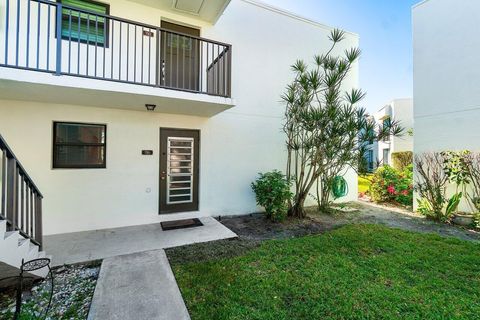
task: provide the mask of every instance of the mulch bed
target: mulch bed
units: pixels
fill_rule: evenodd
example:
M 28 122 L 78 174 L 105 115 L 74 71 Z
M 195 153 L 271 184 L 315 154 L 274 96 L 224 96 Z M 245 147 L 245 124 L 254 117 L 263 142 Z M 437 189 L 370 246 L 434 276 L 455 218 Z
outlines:
M 318 234 L 326 231 L 332 229 L 331 225 L 318 222 L 310 218 L 306 218 L 302 220 L 296 219 L 288 219 L 281 223 L 268 221 L 262 214 L 250 214 L 250 215 L 231 217 L 224 217 L 217 219 L 224 225 L 234 232 L 240 237 L 236 239 L 222 240 L 166 249 L 167 256 L 172 265 L 229 258 L 242 255 L 248 251 L 259 246 L 262 241 L 274 239 L 281 239 L 299 237 L 314 234 Z

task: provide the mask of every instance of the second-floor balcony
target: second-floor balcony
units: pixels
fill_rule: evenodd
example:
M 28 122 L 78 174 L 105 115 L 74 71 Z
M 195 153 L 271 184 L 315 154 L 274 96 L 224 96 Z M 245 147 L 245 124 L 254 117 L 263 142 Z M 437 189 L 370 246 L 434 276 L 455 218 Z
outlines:
M 0 67 L 13 68 L 46 73 L 62 76 L 69 76 L 165 89 L 226 98 L 231 98 L 231 74 L 232 52 L 231 45 L 224 43 L 174 31 L 164 28 L 109 15 L 108 11 L 103 13 L 46 0 L 0 0 Z

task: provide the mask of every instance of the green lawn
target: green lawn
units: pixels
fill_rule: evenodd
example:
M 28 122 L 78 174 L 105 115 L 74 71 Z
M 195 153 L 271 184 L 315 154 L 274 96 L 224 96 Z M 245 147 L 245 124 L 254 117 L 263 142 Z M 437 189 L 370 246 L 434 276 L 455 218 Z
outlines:
M 369 190 L 371 184 L 369 179 L 370 179 L 372 175 L 367 175 L 363 176 L 359 175 L 358 178 L 358 192 L 364 193 Z
M 234 258 L 184 264 L 172 264 L 175 274 L 193 320 L 202 319 L 214 320 L 247 319 L 271 320 L 290 319 L 480 319 L 480 245 L 449 238 L 408 232 L 376 225 L 350 225 L 321 235 L 283 240 L 264 241 L 260 246 Z

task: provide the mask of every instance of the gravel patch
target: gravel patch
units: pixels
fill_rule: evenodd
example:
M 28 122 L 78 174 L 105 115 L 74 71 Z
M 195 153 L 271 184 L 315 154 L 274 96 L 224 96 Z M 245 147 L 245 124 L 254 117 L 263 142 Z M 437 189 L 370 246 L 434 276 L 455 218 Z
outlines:
M 87 317 L 99 272 L 100 268 L 100 262 L 86 264 L 63 266 L 54 269 L 54 293 L 51 306 L 46 319 L 57 320 L 85 320 Z M 47 306 L 51 288 L 50 278 L 31 285 L 23 294 L 22 313 L 20 319 L 39 319 Z M 13 314 L 15 310 L 15 291 L 11 288 L 0 293 L 0 319 L 13 319 Z

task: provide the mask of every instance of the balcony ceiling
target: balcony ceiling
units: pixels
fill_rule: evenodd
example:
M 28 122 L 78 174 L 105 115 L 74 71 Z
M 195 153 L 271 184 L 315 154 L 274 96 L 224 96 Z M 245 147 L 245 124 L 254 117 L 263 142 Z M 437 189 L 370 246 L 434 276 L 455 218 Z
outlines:
M 173 13 L 195 18 L 214 24 L 227 6 L 231 0 L 130 0 L 132 1 L 153 7 Z
M 198 93 L 144 86 L 140 85 L 66 76 L 55 76 L 51 74 L 10 68 L 0 68 L 0 99 L 41 102 L 49 103 L 132 110 L 146 112 L 145 104 L 156 104 L 155 112 L 206 117 L 211 117 L 236 105 L 231 98 L 227 98 Z

